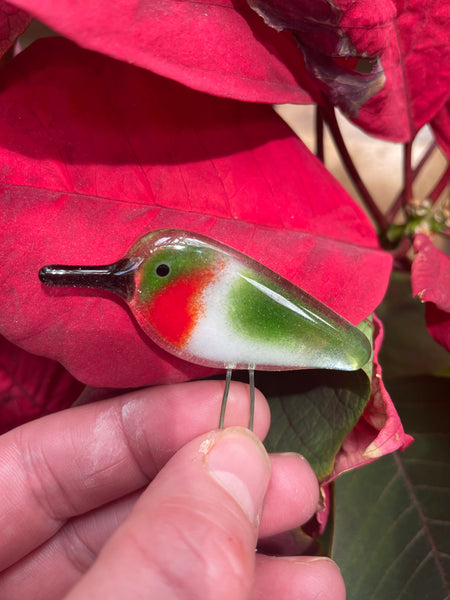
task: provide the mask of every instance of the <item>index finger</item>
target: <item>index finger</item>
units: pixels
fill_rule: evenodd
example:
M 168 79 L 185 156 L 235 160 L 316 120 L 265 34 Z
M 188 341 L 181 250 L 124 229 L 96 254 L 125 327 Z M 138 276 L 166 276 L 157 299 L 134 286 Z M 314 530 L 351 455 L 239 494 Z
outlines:
M 146 485 L 178 449 L 197 436 L 216 427 L 223 390 L 223 381 L 203 381 L 144 389 L 115 398 L 57 413 L 27 424 L 0 437 L 0 490 L 0 528 L 3 542 L 0 548 L 0 569 L 4 569 L 51 537 L 70 517 L 82 514 L 125 495 Z M 231 387 L 227 409 L 227 425 L 243 425 L 248 421 L 248 387 L 235 382 Z M 256 393 L 255 432 L 262 439 L 267 432 L 270 418 L 268 407 L 263 395 Z

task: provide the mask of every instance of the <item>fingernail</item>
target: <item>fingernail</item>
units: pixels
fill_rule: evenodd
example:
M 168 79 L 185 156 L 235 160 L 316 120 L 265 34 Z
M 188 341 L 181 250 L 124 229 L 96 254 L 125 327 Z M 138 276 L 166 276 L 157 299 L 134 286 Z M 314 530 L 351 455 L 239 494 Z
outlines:
M 225 430 L 218 436 L 208 454 L 207 465 L 211 475 L 223 489 L 233 497 L 253 524 L 258 524 L 264 498 L 270 478 L 270 462 L 267 454 L 260 440 L 252 433 L 246 429 L 239 427 L 233 427 Z

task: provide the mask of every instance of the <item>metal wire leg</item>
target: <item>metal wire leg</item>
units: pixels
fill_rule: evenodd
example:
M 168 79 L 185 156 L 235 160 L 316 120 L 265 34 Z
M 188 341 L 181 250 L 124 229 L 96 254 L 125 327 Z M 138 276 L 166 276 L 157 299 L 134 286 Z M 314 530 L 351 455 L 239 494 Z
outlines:
M 226 373 L 225 386 L 222 400 L 220 416 L 219 421 L 219 427 L 221 430 L 224 426 L 224 422 L 227 402 L 232 373 L 232 369 L 227 369 Z
M 249 376 L 250 396 L 249 419 L 249 423 L 248 427 L 250 431 L 253 431 L 254 418 L 255 398 L 255 388 L 254 369 L 250 367 L 249 372 Z

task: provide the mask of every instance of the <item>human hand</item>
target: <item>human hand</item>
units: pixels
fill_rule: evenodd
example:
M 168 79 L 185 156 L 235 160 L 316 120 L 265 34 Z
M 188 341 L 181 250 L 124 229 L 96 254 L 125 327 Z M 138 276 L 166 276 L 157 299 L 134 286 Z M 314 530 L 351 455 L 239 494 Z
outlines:
M 224 384 L 212 381 L 156 387 L 56 413 L 20 427 L 0 437 L 0 599 L 7 600 L 97 599 L 229 599 L 300 598 L 344 600 L 345 592 L 340 572 L 331 560 L 303 557 L 269 557 L 255 552 L 257 539 L 293 528 L 309 519 L 318 503 L 318 483 L 307 462 L 295 454 L 273 455 L 269 458 L 258 439 L 267 433 L 270 416 L 264 397 L 256 393 L 255 435 L 239 426 L 248 420 L 248 387 L 235 383 L 231 386 L 227 409 L 226 430 L 209 431 L 215 426 Z

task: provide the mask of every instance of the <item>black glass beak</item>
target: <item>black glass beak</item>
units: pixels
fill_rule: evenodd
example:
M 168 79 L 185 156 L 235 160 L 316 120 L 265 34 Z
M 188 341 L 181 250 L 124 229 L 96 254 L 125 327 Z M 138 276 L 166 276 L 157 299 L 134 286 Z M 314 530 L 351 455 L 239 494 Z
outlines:
M 135 271 L 142 262 L 143 258 L 125 258 L 108 265 L 90 266 L 56 265 L 47 265 L 41 268 L 39 272 L 39 280 L 47 286 L 68 287 L 76 287 L 100 289 L 112 292 L 119 295 L 127 301 L 130 301 L 134 294 L 135 290 Z

